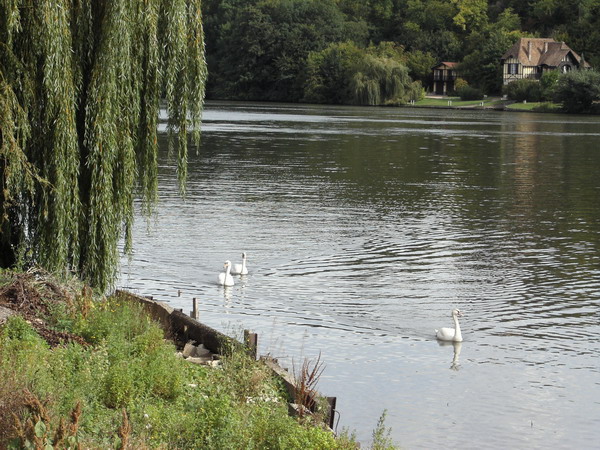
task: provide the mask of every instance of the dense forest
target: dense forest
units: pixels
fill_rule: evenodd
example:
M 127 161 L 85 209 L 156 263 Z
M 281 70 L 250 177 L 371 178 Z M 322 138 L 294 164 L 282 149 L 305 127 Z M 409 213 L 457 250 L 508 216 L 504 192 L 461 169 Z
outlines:
M 203 15 L 209 76 L 207 98 L 328 103 L 373 104 L 402 103 L 415 98 L 430 82 L 431 67 L 441 61 L 459 61 L 460 74 L 470 85 L 488 94 L 500 94 L 502 87 L 500 58 L 519 37 L 550 37 L 566 43 L 594 67 L 600 67 L 600 0 L 273 0 L 203 0 Z

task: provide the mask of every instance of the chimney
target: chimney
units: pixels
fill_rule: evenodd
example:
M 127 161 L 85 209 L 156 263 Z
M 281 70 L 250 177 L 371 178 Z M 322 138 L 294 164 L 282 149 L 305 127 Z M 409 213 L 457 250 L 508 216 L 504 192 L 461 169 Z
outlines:
M 547 53 L 548 49 L 548 43 L 546 40 L 544 43 L 544 53 Z
M 531 40 L 528 40 L 528 58 L 530 62 L 531 60 L 532 45 Z

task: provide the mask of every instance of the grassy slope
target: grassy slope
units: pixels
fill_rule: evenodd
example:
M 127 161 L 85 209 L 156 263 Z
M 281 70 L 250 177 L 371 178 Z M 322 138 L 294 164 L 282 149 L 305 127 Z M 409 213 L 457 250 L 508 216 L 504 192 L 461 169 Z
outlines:
M 355 444 L 348 438 L 335 440 L 331 433 L 306 421 L 302 423 L 288 416 L 286 402 L 278 383 L 264 366 L 239 353 L 225 357 L 220 370 L 190 364 L 176 356 L 174 345 L 163 339 L 163 331 L 137 307 L 116 297 L 94 300 L 86 289 L 62 288 L 62 300 L 48 302 L 44 321 L 50 327 L 63 333 L 74 333 L 84 338 L 88 345 L 74 342 L 52 348 L 21 316 L 12 317 L 0 330 L 0 379 L 8 381 L 0 386 L 0 447 L 4 449 L 11 440 L 20 447 L 28 442 L 37 445 L 79 445 L 90 448 L 324 448 L 354 448 Z M 40 305 L 58 286 L 32 275 L 23 290 L 26 296 L 35 291 Z M 0 304 L 10 301 L 12 274 L 0 271 Z

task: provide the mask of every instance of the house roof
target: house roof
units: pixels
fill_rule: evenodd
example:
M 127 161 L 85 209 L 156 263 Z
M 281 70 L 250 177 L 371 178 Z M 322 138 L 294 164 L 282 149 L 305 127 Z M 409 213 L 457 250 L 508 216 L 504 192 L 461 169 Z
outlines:
M 538 66 L 545 65 L 551 67 L 557 67 L 566 55 L 570 53 L 577 62 L 581 62 L 581 57 L 563 42 L 557 42 L 551 38 L 520 38 L 502 57 L 502 61 L 511 58 L 516 58 L 523 66 Z M 587 62 L 583 62 L 586 68 L 592 67 Z
M 431 68 L 434 69 L 442 67 L 440 66 L 445 66 L 450 69 L 456 69 L 459 64 L 458 62 L 441 62 L 438 64 Z

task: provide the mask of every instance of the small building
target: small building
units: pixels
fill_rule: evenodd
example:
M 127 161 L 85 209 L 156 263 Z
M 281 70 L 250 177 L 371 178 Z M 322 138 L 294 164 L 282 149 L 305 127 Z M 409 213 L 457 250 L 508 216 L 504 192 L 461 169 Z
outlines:
M 432 68 L 433 74 L 433 79 L 432 92 L 439 95 L 446 95 L 450 92 L 454 91 L 454 84 L 458 76 L 457 69 L 458 63 L 454 62 L 442 62 Z
M 571 49 L 563 42 L 558 42 L 551 38 L 521 38 L 502 56 L 501 61 L 503 65 L 503 84 L 507 84 L 513 81 L 521 79 L 528 79 L 539 80 L 544 72 L 552 70 L 559 70 L 564 73 L 577 68 L 590 68 L 591 66 L 580 56 Z

